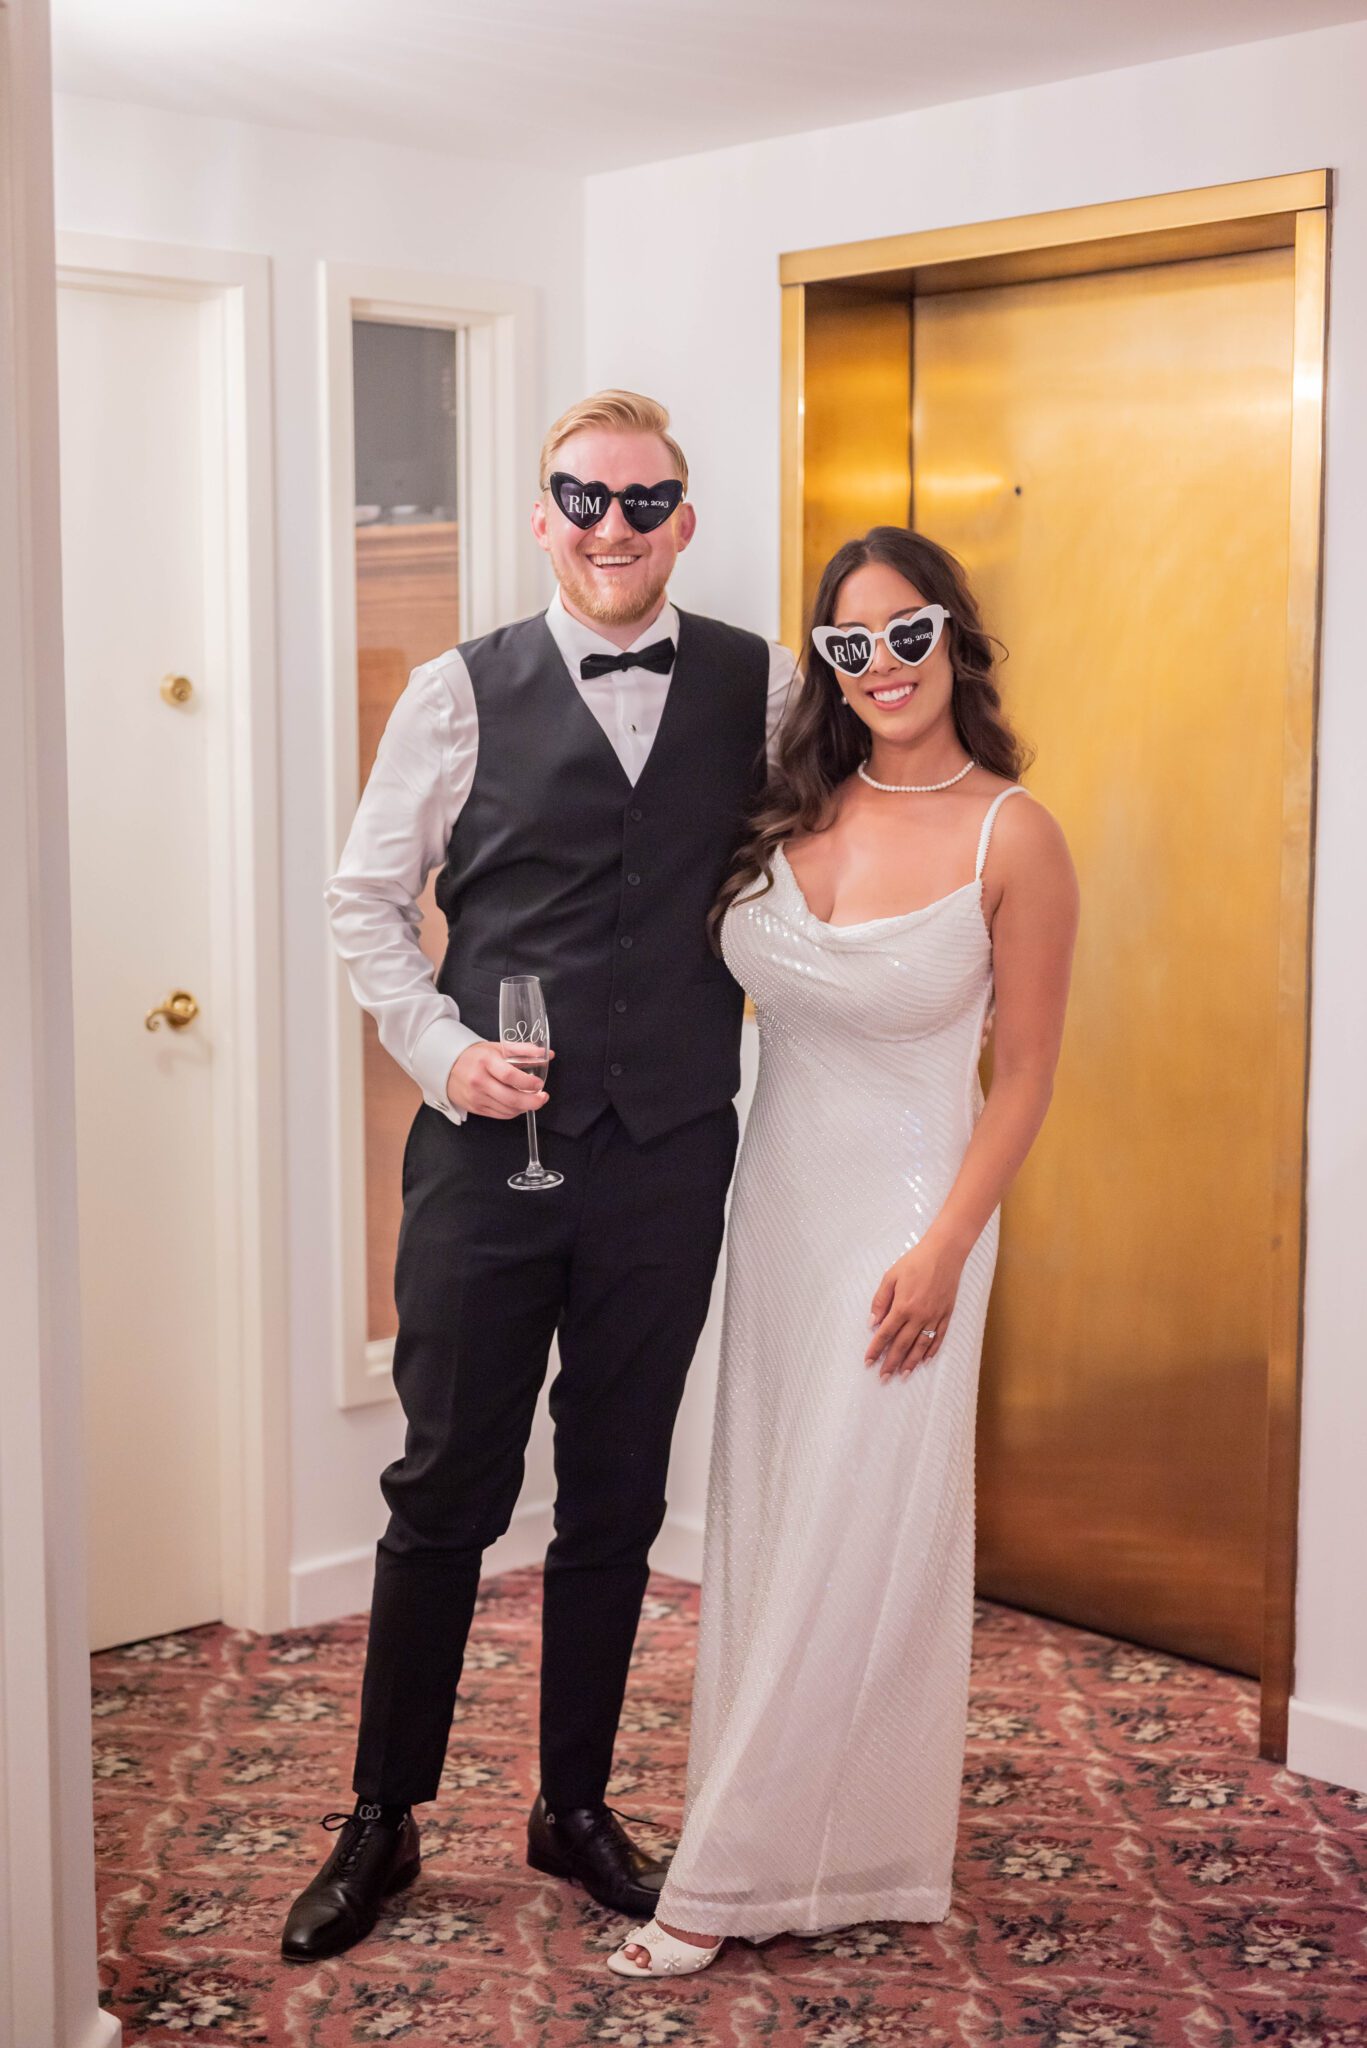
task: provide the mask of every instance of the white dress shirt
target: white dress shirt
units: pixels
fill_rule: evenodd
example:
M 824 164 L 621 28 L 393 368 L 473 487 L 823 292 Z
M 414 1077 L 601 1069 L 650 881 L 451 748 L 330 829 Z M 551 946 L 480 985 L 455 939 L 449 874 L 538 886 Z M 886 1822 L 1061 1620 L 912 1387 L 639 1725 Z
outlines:
M 461 1022 L 458 1003 L 436 988 L 434 969 L 418 938 L 422 917 L 418 902 L 430 870 L 444 862 L 451 832 L 474 784 L 478 750 L 478 715 L 470 674 L 460 653 L 453 649 L 414 670 L 388 721 L 336 873 L 326 891 L 333 935 L 356 999 L 376 1020 L 380 1042 L 417 1083 L 426 1102 L 459 1124 L 465 1115 L 446 1098 L 446 1082 L 453 1063 L 480 1036 Z M 624 651 L 570 614 L 557 593 L 546 613 L 546 622 L 578 691 L 606 735 L 630 781 L 635 784 L 655 741 L 673 672 L 625 669 L 586 682 L 579 673 L 583 655 Z M 773 642 L 769 658 L 767 732 L 770 754 L 796 669 L 787 649 Z M 678 644 L 679 613 L 668 603 L 626 652 L 639 652 L 664 637 Z

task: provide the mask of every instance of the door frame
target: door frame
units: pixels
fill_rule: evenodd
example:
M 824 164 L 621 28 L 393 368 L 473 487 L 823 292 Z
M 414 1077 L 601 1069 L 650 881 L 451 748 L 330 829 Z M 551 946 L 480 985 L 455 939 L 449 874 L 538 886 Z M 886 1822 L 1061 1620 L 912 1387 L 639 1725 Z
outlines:
M 66 233 L 57 235 L 59 287 L 187 299 L 203 306 L 204 444 L 211 458 L 207 514 L 206 576 L 206 665 L 200 702 L 215 725 L 208 753 L 212 899 L 208 907 L 212 963 L 205 1007 L 214 1022 L 213 1113 L 216 1144 L 216 1240 L 221 1608 L 226 1624 L 268 1633 L 288 1624 L 288 1366 L 284 1246 L 283 1071 L 278 726 L 271 437 L 270 270 L 268 258 L 238 252 Z
M 7 1323 L 0 1387 L 0 2039 L 63 2048 L 116 2048 L 121 2026 L 98 2002 L 84 1501 L 69 1485 L 83 1453 L 72 1100 L 74 1074 L 62 642 L 49 28 L 46 0 L 0 1 L 0 947 L 6 964 L 0 986 L 0 1281 Z
M 322 389 L 328 591 L 326 606 L 330 773 L 326 807 L 326 875 L 334 872 L 360 796 L 357 750 L 359 691 L 356 607 L 355 450 L 352 327 L 356 319 L 448 329 L 458 338 L 458 500 L 461 638 L 473 637 L 531 610 L 537 603 L 539 558 L 525 543 L 524 517 L 531 501 L 539 441 L 536 399 L 537 296 L 532 288 L 506 282 L 324 262 L 320 267 L 324 359 Z M 362 1018 L 340 961 L 336 962 L 330 1010 L 333 1123 L 333 1242 L 335 1399 L 343 1410 L 393 1399 L 393 1340 L 368 1338 Z
M 793 648 L 803 645 L 808 471 L 823 462 L 820 418 L 807 408 L 806 363 L 813 294 L 829 288 L 866 290 L 871 306 L 907 303 L 919 294 L 986 287 L 1272 248 L 1293 250 L 1294 309 L 1289 518 L 1288 614 L 1275 1091 L 1277 1158 L 1270 1227 L 1271 1304 L 1267 1386 L 1266 1520 L 1260 1752 L 1284 1761 L 1293 1678 L 1306 1209 L 1305 1186 L 1316 726 L 1319 656 L 1330 172 L 1311 171 L 799 251 L 781 255 L 781 637 Z M 909 446 L 904 504 L 910 506 Z M 900 345 L 895 322 L 889 328 L 890 346 Z

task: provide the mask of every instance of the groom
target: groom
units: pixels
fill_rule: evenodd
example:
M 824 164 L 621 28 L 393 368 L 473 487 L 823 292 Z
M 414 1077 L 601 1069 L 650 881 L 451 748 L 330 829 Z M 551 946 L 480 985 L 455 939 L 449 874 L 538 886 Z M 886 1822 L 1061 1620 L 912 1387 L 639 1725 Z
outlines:
M 794 670 L 785 650 L 667 602 L 669 575 L 696 528 L 684 458 L 661 406 L 630 392 L 604 391 L 570 409 L 547 434 L 531 525 L 560 586 L 547 611 L 465 644 L 416 670 L 393 713 L 327 900 L 354 992 L 423 1094 L 404 1157 L 394 1377 L 407 1422 L 405 1450 L 380 1481 L 391 1516 L 378 1550 L 353 1787 L 358 1799 L 329 1858 L 289 1911 L 281 1949 L 304 1962 L 342 1952 L 370 1931 L 383 1900 L 420 1869 L 414 1806 L 437 1795 L 484 1551 L 509 1525 L 551 1340 L 559 1338 L 560 1370 L 551 1391 L 557 1499 L 544 1576 L 539 1791 L 529 1819 L 528 1860 L 538 1870 L 579 1881 L 605 1907 L 648 1919 L 664 1876 L 604 1802 L 651 1544 L 663 1521 L 670 1434 L 709 1302 L 735 1149 L 742 993 L 708 945 L 704 920 L 728 865 Z M 510 973 L 541 977 L 555 1052 L 545 1088 L 498 1045 L 499 982 Z M 432 867 L 450 939 L 436 979 L 417 939 L 416 900 Z M 526 1162 L 525 1110 L 537 1109 L 544 1164 L 564 1176 L 553 1190 L 510 1190 L 508 1177 Z

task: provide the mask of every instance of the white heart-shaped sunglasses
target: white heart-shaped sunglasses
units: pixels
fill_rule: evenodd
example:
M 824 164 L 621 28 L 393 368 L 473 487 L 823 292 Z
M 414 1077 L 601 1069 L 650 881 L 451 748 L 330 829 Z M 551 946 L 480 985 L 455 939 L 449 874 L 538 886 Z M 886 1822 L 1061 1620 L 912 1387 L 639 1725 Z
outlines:
M 930 603 L 907 617 L 892 620 L 885 629 L 876 632 L 861 625 L 846 627 L 824 626 L 813 629 L 812 640 L 817 650 L 830 665 L 849 677 L 858 678 L 869 670 L 878 642 L 885 643 L 896 662 L 913 668 L 923 663 L 937 646 L 949 617 L 946 607 Z

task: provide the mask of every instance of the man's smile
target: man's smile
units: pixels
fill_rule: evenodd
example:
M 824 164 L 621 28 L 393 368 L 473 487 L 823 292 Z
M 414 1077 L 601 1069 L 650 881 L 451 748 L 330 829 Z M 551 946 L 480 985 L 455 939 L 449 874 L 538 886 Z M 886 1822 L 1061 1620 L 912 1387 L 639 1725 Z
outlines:
M 587 558 L 594 568 L 601 570 L 613 570 L 631 566 L 643 557 L 634 554 L 610 552 L 589 552 Z

